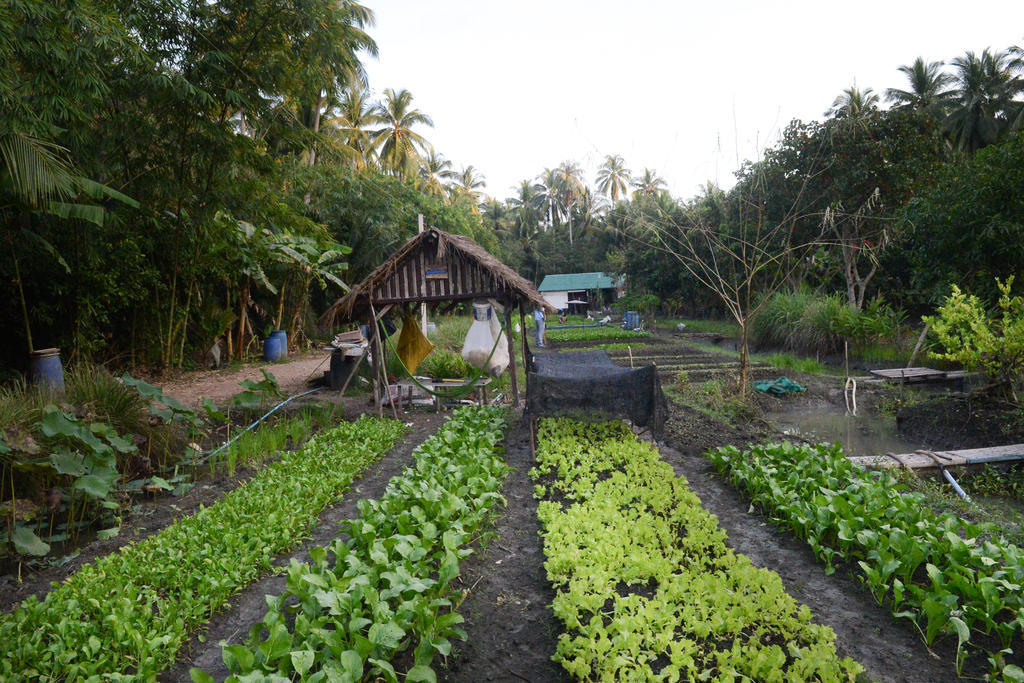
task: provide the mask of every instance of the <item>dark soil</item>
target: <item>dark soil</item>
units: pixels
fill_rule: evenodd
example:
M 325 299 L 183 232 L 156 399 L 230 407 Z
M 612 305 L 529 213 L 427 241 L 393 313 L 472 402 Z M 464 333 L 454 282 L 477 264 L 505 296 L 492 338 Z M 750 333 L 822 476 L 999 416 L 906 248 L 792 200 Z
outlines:
M 942 449 L 962 449 L 1006 445 L 1024 442 L 1024 410 L 1012 407 L 1003 402 L 978 396 L 946 394 L 935 396 L 921 402 L 905 406 L 897 412 L 897 423 L 901 432 L 909 436 L 924 439 Z
M 450 681 L 570 681 L 561 666 L 551 662 L 562 627 L 549 608 L 555 594 L 546 577 L 540 524 L 536 516 L 536 502 L 533 496 L 533 484 L 527 473 L 533 464 L 528 421 L 512 417 L 516 421 L 506 438 L 506 460 L 513 469 L 502 488 L 508 504 L 495 524 L 496 538 L 487 544 L 486 551 L 471 557 L 463 564 L 460 579 L 471 589 L 459 612 L 467 619 L 463 627 L 469 636 L 466 642 L 457 644 L 452 657 L 440 674 L 439 679 Z

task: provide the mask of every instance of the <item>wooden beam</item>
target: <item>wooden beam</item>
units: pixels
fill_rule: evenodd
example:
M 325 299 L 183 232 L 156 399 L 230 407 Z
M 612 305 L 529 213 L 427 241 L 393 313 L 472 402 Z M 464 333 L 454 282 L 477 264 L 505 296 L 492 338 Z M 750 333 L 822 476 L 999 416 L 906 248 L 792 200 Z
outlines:
M 486 292 L 475 292 L 445 295 L 435 295 L 412 297 L 394 297 L 374 299 L 370 302 L 371 306 L 394 304 L 430 302 L 457 301 L 463 301 L 475 299 L 497 298 L 501 296 L 501 292 L 488 291 Z

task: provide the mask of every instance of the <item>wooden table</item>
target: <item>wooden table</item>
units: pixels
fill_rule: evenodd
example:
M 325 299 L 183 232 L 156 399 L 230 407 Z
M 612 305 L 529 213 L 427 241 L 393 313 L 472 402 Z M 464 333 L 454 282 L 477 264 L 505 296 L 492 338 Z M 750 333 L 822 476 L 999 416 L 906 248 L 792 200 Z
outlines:
M 470 383 L 477 388 L 478 404 L 482 406 L 487 404 L 487 386 L 494 380 L 490 376 L 486 376 L 473 380 L 446 380 L 423 378 L 417 378 L 419 384 L 433 391 L 443 391 L 464 388 Z M 412 407 L 413 391 L 420 388 L 411 380 L 399 380 L 397 384 L 399 395 L 399 401 L 405 398 L 407 407 Z M 431 394 L 426 394 L 434 401 L 435 412 L 440 412 L 441 402 L 441 397 Z

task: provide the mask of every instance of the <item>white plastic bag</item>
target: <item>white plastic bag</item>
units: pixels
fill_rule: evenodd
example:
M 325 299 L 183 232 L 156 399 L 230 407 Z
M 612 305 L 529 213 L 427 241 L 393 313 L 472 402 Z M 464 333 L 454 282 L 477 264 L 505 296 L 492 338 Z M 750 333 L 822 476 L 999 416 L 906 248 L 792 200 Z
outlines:
M 485 371 L 495 377 L 499 376 L 509 364 L 507 341 L 492 307 L 487 303 L 473 303 L 474 319 L 465 339 L 461 354 L 467 362 L 477 368 Z
M 494 377 L 500 376 L 509 364 L 508 341 L 502 330 L 498 317 L 492 308 L 490 322 L 490 331 L 492 338 L 497 340 L 497 345 L 494 350 L 491 360 L 486 369 L 487 372 Z

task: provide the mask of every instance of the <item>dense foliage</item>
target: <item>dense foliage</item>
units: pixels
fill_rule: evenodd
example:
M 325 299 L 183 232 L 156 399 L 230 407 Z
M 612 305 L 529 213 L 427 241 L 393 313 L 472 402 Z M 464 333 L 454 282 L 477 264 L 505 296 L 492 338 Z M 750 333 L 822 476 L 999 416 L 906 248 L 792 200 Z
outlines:
M 501 499 L 499 491 L 507 469 L 497 447 L 503 435 L 504 415 L 499 407 L 458 410 L 440 430 L 415 451 L 416 463 L 391 480 L 382 499 L 359 501 L 360 517 L 342 524 L 347 536 L 310 551 L 312 563 L 293 562 L 289 567 L 286 593 L 268 598 L 268 612 L 263 621 L 253 625 L 243 645 L 225 645 L 223 655 L 235 681 L 297 676 L 308 681 L 341 680 L 436 681 L 431 664 L 436 655 L 449 656 L 454 638 L 466 638 L 458 624 L 463 621 L 450 600 L 458 593 L 452 583 L 459 574 L 459 562 L 471 553 L 470 546 L 493 508 Z M 213 681 L 207 674 L 193 670 L 193 681 Z M 398 657 L 411 648 L 413 657 Z
M 878 601 L 889 605 L 895 617 L 911 619 L 929 645 L 939 637 L 957 638 L 958 671 L 962 655 L 975 650 L 986 654 L 991 668 L 1009 680 L 1024 680 L 1024 671 L 1004 658 L 1019 651 L 1024 627 L 1024 599 L 1020 588 L 1024 580 L 1024 550 L 993 536 L 998 530 L 987 525 L 975 525 L 949 514 L 935 516 L 918 493 L 909 492 L 888 473 L 869 473 L 850 462 L 839 445 L 810 447 L 787 444 L 758 446 L 746 451 L 727 446 L 708 453 L 716 468 L 771 517 L 807 541 L 831 574 L 840 563 L 858 567 L 860 578 Z
M 1024 388 L 1024 296 L 1010 296 L 1014 278 L 1012 275 L 1005 283 L 997 280 L 996 285 L 999 292 L 998 309 L 994 315 L 988 312 L 977 296 L 965 294 L 955 285 L 934 316 L 926 319 L 933 327 L 942 349 L 932 353 L 935 357 L 960 363 L 969 370 L 982 370 L 991 382 L 1016 400 L 1016 392 Z
M 456 188 L 438 193 L 418 172 L 429 145 L 413 128 L 432 125 L 406 91 L 386 91 L 382 102 L 369 102 L 360 59 L 375 52 L 372 11 L 352 1 L 168 3 L 158 0 L 137 3 L 97 0 L 58 4 L 29 0 L 0 11 L 0 56 L 7 67 L 0 78 L 0 294 L 13 303 L 0 313 L 0 324 L 10 334 L 0 364 L 23 367 L 28 349 L 62 346 L 65 358 L 94 357 L 162 365 L 203 363 L 203 353 L 219 338 L 222 360 L 244 355 L 268 328 L 288 329 L 290 339 L 300 341 L 327 299 L 342 294 L 345 280 L 362 277 L 380 256 L 416 232 L 416 213 L 442 228 L 485 238 L 475 201 Z M 392 139 L 414 141 L 396 147 Z
M 4 650 L 0 670 L 5 680 L 82 679 L 104 674 L 132 674 L 148 680 L 172 662 L 182 644 L 231 597 L 270 568 L 274 556 L 291 547 L 312 527 L 325 506 L 339 498 L 361 471 L 384 454 L 404 430 L 399 422 L 364 417 L 355 423 L 345 423 L 310 440 L 302 449 L 287 454 L 212 506 L 183 519 L 159 533 L 83 567 L 72 578 L 40 600 L 30 597 L 13 613 L 0 617 L 0 637 Z
M 567 629 L 559 638 L 556 658 L 575 680 L 829 680 L 854 680 L 862 668 L 852 660 L 837 658 L 832 629 L 811 623 L 810 610 L 797 604 L 785 591 L 777 574 L 753 567 L 747 557 L 733 553 L 725 544 L 725 535 L 686 484 L 650 445 L 640 443 L 622 422 L 591 424 L 562 420 L 543 420 L 540 425 L 536 467 L 530 472 L 537 481 L 538 515 L 542 523 L 548 576 L 557 591 L 552 607 Z

